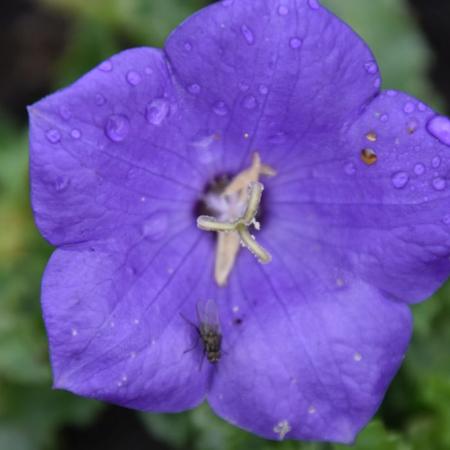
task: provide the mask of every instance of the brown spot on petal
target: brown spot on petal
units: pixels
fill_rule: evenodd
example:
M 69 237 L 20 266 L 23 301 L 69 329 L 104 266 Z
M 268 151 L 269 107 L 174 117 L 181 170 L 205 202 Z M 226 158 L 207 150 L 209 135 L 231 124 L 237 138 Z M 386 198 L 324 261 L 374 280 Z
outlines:
M 375 132 L 371 131 L 372 132 L 368 132 L 366 135 L 367 140 L 369 140 L 371 142 L 376 142 L 377 140 L 377 134 Z
M 361 158 L 364 163 L 368 165 L 372 165 L 376 163 L 378 158 L 377 157 L 376 153 L 373 149 L 369 148 L 366 148 L 361 151 Z

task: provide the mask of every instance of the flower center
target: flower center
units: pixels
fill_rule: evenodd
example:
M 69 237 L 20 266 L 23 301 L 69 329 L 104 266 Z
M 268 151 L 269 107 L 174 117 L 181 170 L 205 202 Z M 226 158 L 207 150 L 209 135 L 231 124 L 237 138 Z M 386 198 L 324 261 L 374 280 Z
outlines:
M 258 153 L 254 153 L 251 166 L 238 174 L 227 184 L 223 182 L 223 188 L 213 189 L 205 195 L 204 204 L 207 210 L 211 211 L 213 215 L 200 215 L 197 219 L 197 225 L 201 230 L 217 232 L 218 234 L 214 275 L 216 283 L 220 286 L 225 285 L 234 265 L 241 244 L 257 257 L 258 261 L 262 263 L 268 263 L 271 259 L 270 253 L 259 244 L 249 230 L 252 225 L 257 231 L 261 228 L 256 218 L 261 201 L 264 185 L 258 181 L 261 175 L 272 176 L 276 174 L 272 168 L 261 163 L 261 159 Z

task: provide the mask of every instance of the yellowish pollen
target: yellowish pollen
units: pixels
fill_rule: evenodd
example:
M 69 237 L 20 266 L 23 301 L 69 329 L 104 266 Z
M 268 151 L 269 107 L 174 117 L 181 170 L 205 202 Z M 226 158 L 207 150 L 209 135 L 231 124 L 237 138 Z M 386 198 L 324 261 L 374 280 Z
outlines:
M 268 263 L 271 259 L 270 255 L 256 240 L 249 231 L 249 227 L 253 225 L 255 229 L 260 230 L 260 224 L 255 220 L 259 208 L 264 187 L 259 181 L 260 175 L 273 176 L 277 173 L 269 166 L 261 163 L 261 159 L 258 153 L 254 153 L 251 166 L 234 177 L 221 194 L 223 196 L 235 196 L 240 204 L 245 205 L 245 211 L 234 220 L 222 221 L 210 216 L 198 216 L 197 225 L 202 230 L 218 232 L 214 278 L 219 287 L 225 285 L 234 266 L 241 244 L 257 257 L 260 263 Z

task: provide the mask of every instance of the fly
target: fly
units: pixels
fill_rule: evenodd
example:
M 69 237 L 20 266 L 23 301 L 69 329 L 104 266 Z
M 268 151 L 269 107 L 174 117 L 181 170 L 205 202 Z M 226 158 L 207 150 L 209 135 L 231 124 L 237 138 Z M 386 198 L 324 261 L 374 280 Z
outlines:
M 200 326 L 197 329 L 202 340 L 204 353 L 206 356 L 209 362 L 215 364 L 221 359 L 221 349 L 222 335 L 220 331 L 220 325 L 218 315 L 218 311 L 216 303 L 212 300 L 209 300 L 205 302 L 197 302 L 197 314 Z

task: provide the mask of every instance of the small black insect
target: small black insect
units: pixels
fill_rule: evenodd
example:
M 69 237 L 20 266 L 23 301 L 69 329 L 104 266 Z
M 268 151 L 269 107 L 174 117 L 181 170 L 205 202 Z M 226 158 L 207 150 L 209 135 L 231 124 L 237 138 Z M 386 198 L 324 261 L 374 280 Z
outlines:
M 207 300 L 206 302 L 202 301 L 197 303 L 196 307 L 199 326 L 198 326 L 183 316 L 184 320 L 196 329 L 198 335 L 202 342 L 203 348 L 203 352 L 209 362 L 215 364 L 221 359 L 221 351 L 222 335 L 220 331 L 220 325 L 218 317 L 218 312 L 216 303 L 212 300 Z M 191 351 L 197 346 L 198 342 L 192 348 L 185 351 L 185 353 Z
M 209 362 L 215 364 L 221 359 L 221 348 L 222 336 L 220 330 L 220 325 L 218 317 L 218 312 L 216 303 L 212 300 L 209 300 L 203 304 L 201 302 L 197 303 L 197 313 L 200 325 L 198 331 L 203 343 L 204 352 Z

